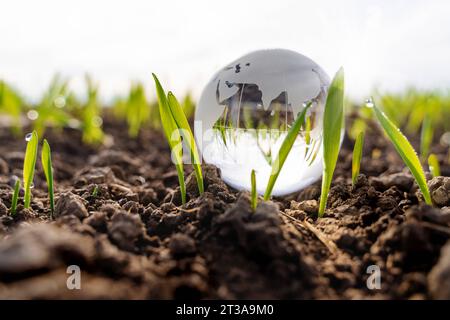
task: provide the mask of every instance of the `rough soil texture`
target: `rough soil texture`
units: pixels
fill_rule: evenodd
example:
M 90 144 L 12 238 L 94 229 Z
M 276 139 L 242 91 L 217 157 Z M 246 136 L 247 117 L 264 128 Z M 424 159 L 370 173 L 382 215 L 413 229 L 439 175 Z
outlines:
M 125 126 L 106 118 L 105 127 L 109 142 L 98 149 L 82 145 L 79 131 L 67 129 L 62 132 L 47 132 L 46 137 L 52 146 L 56 185 L 56 204 L 53 221 L 50 216 L 44 175 L 38 161 L 31 210 L 20 206 L 16 215 L 10 217 L 9 210 L 15 176 L 21 177 L 25 143 L 22 137 L 14 138 L 6 128 L 0 129 L 0 284 L 0 298 L 36 299 L 103 298 L 126 299 L 216 298 L 231 299 L 450 299 L 450 167 L 447 162 L 441 169 L 443 176 L 428 180 L 435 207 L 424 205 L 413 179 L 391 146 L 375 126 L 367 133 L 361 174 L 354 189 L 350 185 L 352 141 L 345 137 L 329 198 L 326 216 L 318 221 L 316 215 L 320 191 L 320 182 L 290 196 L 259 204 L 255 213 L 250 209 L 248 193 L 232 190 L 222 182 L 218 169 L 204 164 L 205 193 L 199 196 L 194 177 L 190 175 L 187 182 L 188 204 L 181 206 L 176 172 L 171 162 L 168 148 L 162 134 L 145 129 L 136 140 L 127 138 Z M 69 265 L 78 265 L 81 270 L 81 290 L 69 290 L 66 285 Z M 368 289 L 368 266 L 377 265 L 381 272 L 381 289 Z M 432 149 L 444 164 L 448 150 L 436 142 Z

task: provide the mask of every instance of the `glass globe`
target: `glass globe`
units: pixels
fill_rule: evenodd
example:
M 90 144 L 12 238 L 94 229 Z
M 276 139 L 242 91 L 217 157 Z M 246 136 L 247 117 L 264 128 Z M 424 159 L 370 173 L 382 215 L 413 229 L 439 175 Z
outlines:
M 198 103 L 195 115 L 195 138 L 201 147 L 203 160 L 220 168 L 222 179 L 229 185 L 239 190 L 251 188 L 251 171 L 255 169 L 258 194 L 264 194 L 271 172 L 272 164 L 278 155 L 279 149 L 291 126 L 304 108 L 309 105 L 304 123 L 277 179 L 272 194 L 282 196 L 302 189 L 320 178 L 322 171 L 322 121 L 329 82 L 329 77 L 315 62 L 305 56 L 293 51 L 280 49 L 254 51 L 230 63 L 216 73 L 205 87 Z

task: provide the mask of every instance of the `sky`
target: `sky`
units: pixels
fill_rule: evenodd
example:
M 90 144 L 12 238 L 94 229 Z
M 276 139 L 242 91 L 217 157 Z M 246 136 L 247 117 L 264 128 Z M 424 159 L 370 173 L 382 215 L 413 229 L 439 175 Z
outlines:
M 151 78 L 152 71 L 158 75 L 166 88 L 180 95 L 189 90 L 197 97 L 215 72 L 237 58 L 253 50 L 269 48 L 286 48 L 302 53 L 318 63 L 331 77 L 343 65 L 346 75 L 346 87 L 348 95 L 357 99 L 363 99 L 376 87 L 382 90 L 398 91 L 410 86 L 421 88 L 450 88 L 450 1 L 428 0 L 367 1 L 361 0 L 333 1 L 317 0 L 313 1 L 263 0 L 254 1 L 234 0 L 221 1 L 203 0 L 180 1 L 176 0 L 153 1 L 132 0 L 0 0 L 0 79 L 6 80 L 24 93 L 31 100 L 38 99 L 56 72 L 71 79 L 70 86 L 78 93 L 84 93 L 84 74 L 89 73 L 99 82 L 102 100 L 106 101 L 126 93 L 132 81 L 144 81 L 149 96 L 155 96 Z

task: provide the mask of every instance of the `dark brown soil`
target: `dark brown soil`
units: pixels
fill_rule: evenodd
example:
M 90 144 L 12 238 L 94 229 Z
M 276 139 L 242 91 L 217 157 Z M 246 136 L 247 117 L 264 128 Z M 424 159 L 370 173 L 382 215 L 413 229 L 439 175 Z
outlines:
M 67 129 L 61 132 L 47 132 L 46 137 L 52 146 L 56 185 L 56 199 L 55 219 L 50 221 L 45 179 L 38 162 L 31 210 L 20 208 L 13 218 L 9 212 L 14 176 L 22 176 L 22 164 L 25 147 L 23 138 L 13 138 L 6 128 L 0 130 L 0 298 L 39 298 L 62 299 L 81 298 L 152 299 L 156 298 L 291 299 L 413 299 L 450 298 L 450 165 L 444 164 L 448 150 L 436 143 L 432 150 L 440 157 L 443 176 L 429 181 L 435 206 L 431 207 L 423 204 L 414 181 L 391 146 L 375 126 L 367 133 L 361 174 L 354 189 L 350 186 L 352 142 L 346 137 L 342 147 L 325 218 L 317 220 L 316 215 L 320 189 L 320 181 L 296 194 L 269 202 L 260 201 L 255 213 L 250 209 L 248 195 L 232 190 L 223 183 L 216 168 L 204 164 L 205 193 L 199 196 L 193 176 L 187 178 L 188 203 L 181 207 L 176 175 L 164 137 L 158 132 L 145 129 L 136 140 L 127 138 L 125 125 L 106 119 L 105 130 L 108 136 L 105 146 L 96 149 L 82 145 L 79 131 Z M 68 265 L 78 265 L 81 270 L 81 290 L 69 290 L 66 286 Z M 381 289 L 368 289 L 368 266 L 377 265 L 381 272 Z

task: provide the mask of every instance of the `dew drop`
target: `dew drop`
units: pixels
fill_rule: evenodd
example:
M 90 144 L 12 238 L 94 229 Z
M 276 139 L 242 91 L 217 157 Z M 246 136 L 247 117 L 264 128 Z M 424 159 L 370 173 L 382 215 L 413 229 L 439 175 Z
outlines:
M 440 139 L 440 143 L 443 145 L 450 146 L 450 131 L 446 132 L 442 135 Z
M 27 118 L 32 121 L 36 120 L 39 116 L 39 113 L 35 110 L 31 110 L 27 112 Z
M 97 116 L 92 119 L 93 125 L 97 127 L 101 127 L 103 123 L 103 121 L 101 117 Z
M 33 189 L 34 187 L 34 183 L 31 183 L 30 185 L 30 189 Z
M 54 100 L 54 105 L 58 108 L 62 108 L 66 105 L 66 101 L 65 97 L 60 95 L 61 96 L 56 97 Z
M 26 133 L 25 140 L 26 142 L 27 140 L 27 142 L 31 140 L 32 136 L 32 133 L 28 133 L 27 135 Z
M 365 105 L 369 108 L 373 108 L 374 106 L 373 100 L 371 97 L 365 100 Z

